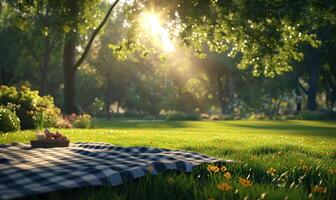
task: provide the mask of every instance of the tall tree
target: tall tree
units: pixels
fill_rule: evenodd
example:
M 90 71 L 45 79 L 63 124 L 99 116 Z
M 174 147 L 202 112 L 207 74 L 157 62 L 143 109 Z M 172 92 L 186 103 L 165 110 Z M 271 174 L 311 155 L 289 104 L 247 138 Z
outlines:
M 15 43 L 20 43 L 35 61 L 39 70 L 39 86 L 41 95 L 46 95 L 47 91 L 49 77 L 50 65 L 52 53 L 61 37 L 61 33 L 59 30 L 59 24 L 56 10 L 49 6 L 49 0 L 33 0 L 31 1 L 25 0 L 23 1 L 7 1 L 6 8 L 10 10 L 6 20 L 10 22 L 11 27 L 21 32 L 21 38 Z
M 323 1 L 280 1 L 258 0 L 247 1 L 243 0 L 229 1 L 182 1 L 175 7 L 179 12 L 179 16 L 184 24 L 181 35 L 185 44 L 192 47 L 196 53 L 203 56 L 208 47 L 211 51 L 227 53 L 230 56 L 242 55 L 237 67 L 241 69 L 253 68 L 252 73 L 256 76 L 263 75 L 273 77 L 293 70 L 295 61 L 298 62 L 304 61 L 309 72 L 308 105 L 308 109 L 313 110 L 317 108 L 316 98 L 317 92 L 317 83 L 319 69 L 323 63 L 320 59 L 323 57 L 319 48 L 331 36 L 330 27 L 335 27 L 336 11 L 336 2 L 331 0 Z
M 100 1 L 94 1 L 83 0 L 79 1 L 62 1 L 61 7 L 62 11 L 63 23 L 67 28 L 64 39 L 63 54 L 64 83 L 64 104 L 65 112 L 69 114 L 72 113 L 80 113 L 80 108 L 77 103 L 75 81 L 76 73 L 79 67 L 85 59 L 92 45 L 94 40 L 107 21 L 112 11 L 119 1 L 119 0 L 114 1 L 106 13 L 104 17 L 97 27 L 93 31 L 89 39 L 82 52 L 78 56 L 76 51 L 76 47 L 78 47 L 80 43 L 80 33 L 81 25 L 86 18 L 96 10 L 92 10 L 96 5 Z M 53 2 L 59 6 L 58 1 Z

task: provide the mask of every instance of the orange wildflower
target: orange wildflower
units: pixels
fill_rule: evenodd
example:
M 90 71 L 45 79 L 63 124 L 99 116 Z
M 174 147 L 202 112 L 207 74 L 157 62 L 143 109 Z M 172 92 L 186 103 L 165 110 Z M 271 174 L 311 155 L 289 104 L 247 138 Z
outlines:
M 231 177 L 231 173 L 230 172 L 226 172 L 224 175 L 225 178 L 230 179 Z
M 247 179 L 241 178 L 239 178 L 239 182 L 242 186 L 247 187 L 251 187 L 253 185 L 251 181 Z
M 208 171 L 212 172 L 216 172 L 215 173 L 220 171 L 220 168 L 214 165 L 208 165 L 208 169 L 207 167 Z
M 325 187 L 320 186 L 316 185 L 312 188 L 312 192 L 317 193 L 326 193 L 327 188 Z
M 232 189 L 232 186 L 230 184 L 226 183 L 221 183 L 217 185 L 217 188 L 223 191 L 228 191 Z
M 267 169 L 266 172 L 268 174 L 274 175 L 276 173 L 276 169 L 271 167 L 272 168 Z
M 330 168 L 329 171 L 331 174 L 336 174 L 336 168 Z
M 228 169 L 224 166 L 223 166 L 219 169 L 223 172 L 226 172 L 227 170 Z

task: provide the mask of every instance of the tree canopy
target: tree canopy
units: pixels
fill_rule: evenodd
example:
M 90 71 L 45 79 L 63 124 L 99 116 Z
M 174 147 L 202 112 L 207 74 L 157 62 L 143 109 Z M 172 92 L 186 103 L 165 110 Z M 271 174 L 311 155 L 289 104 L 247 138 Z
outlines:
M 1 84 L 21 84 L 26 81 L 40 89 L 41 95 L 52 94 L 67 113 L 86 111 L 96 99 L 104 99 L 105 108 L 107 115 L 113 102 L 118 102 L 118 106 L 152 114 L 157 113 L 161 110 L 169 110 L 206 111 L 214 106 L 220 108 L 223 113 L 229 114 L 247 105 L 249 110 L 265 112 L 267 106 L 257 104 L 253 98 L 264 98 L 263 104 L 274 102 L 274 108 L 281 104 L 279 99 L 293 105 L 298 104 L 297 100 L 299 96 L 306 95 L 307 106 L 311 111 L 323 107 L 333 108 L 336 88 L 336 67 L 334 59 L 335 45 L 336 2 L 332 0 L 319 1 L 261 0 L 203 0 L 163 0 L 119 1 L 82 0 L 78 1 L 32 0 L 13 1 L 7 0 L 1 3 L 0 25 L 1 29 L 1 63 Z M 96 89 L 103 88 L 102 92 L 95 92 L 88 100 L 81 97 L 84 93 L 83 84 L 95 80 L 100 84 L 91 87 Z M 325 106 L 321 106 L 320 99 L 325 99 Z M 188 100 L 191 106 L 183 106 Z M 38 75 L 29 75 L 32 70 Z M 8 49 L 8 44 L 12 44 L 13 48 Z M 253 90 L 254 95 L 250 94 L 249 90 Z M 262 90 L 257 89 L 260 83 Z M 78 104 L 85 105 L 82 109 Z

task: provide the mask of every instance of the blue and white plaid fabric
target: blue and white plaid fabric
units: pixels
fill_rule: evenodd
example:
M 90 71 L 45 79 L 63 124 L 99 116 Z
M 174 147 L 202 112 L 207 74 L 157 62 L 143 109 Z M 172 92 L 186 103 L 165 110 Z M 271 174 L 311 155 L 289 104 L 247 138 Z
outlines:
M 204 163 L 217 162 L 216 158 L 210 157 L 192 152 L 173 150 L 142 147 L 120 147 L 102 143 L 80 143 L 71 144 L 68 148 L 41 148 L 31 149 L 29 145 L 25 144 L 11 145 L 4 145 L 0 146 L 0 199 L 11 199 L 39 193 L 42 193 L 64 189 L 75 188 L 85 186 L 91 186 L 108 185 L 115 186 L 121 184 L 126 181 L 141 177 L 148 173 L 156 174 L 160 171 L 168 169 L 180 170 L 190 172 L 194 166 Z

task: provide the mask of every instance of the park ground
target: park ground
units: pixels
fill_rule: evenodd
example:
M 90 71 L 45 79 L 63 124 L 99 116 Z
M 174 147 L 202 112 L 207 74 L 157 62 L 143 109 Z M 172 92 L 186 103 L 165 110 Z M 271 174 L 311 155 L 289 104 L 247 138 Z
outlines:
M 116 187 L 83 188 L 53 192 L 46 194 L 29 197 L 29 199 L 155 199 L 310 199 L 336 199 L 336 121 L 305 121 L 295 120 L 273 121 L 158 121 L 132 120 L 112 120 L 94 119 L 92 129 L 60 129 L 72 142 L 84 141 L 109 143 L 122 146 L 146 146 L 193 151 L 223 159 L 231 159 L 237 161 L 233 163 L 220 163 L 216 165 L 205 164 L 194 169 L 192 173 L 185 173 L 169 171 L 155 176 L 149 175 Z M 34 138 L 35 131 L 29 130 L 0 135 L 0 143 L 27 142 Z

